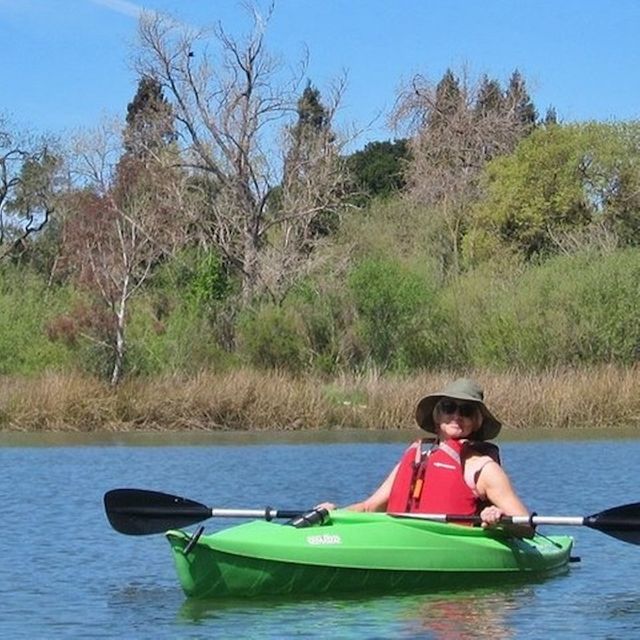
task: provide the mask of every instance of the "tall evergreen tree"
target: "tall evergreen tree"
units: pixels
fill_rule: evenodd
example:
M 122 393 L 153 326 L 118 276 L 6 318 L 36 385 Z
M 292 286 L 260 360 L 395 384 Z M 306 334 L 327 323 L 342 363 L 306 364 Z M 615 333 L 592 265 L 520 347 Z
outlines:
M 447 69 L 442 78 L 436 86 L 434 103 L 429 113 L 428 117 L 427 126 L 434 128 L 442 128 L 447 126 L 451 120 L 464 104 L 464 98 L 459 81 L 450 69 Z
M 320 97 L 320 91 L 309 82 L 308 82 L 297 104 L 298 121 L 296 127 L 299 132 L 309 129 L 316 132 L 326 129 L 329 125 L 328 111 L 321 102 Z
M 485 74 L 483 76 L 478 89 L 474 109 L 477 116 L 485 116 L 491 113 L 501 113 L 504 108 L 504 98 L 502 89 L 499 82 L 495 79 L 491 79 Z
M 517 121 L 527 129 L 531 129 L 535 126 L 537 115 L 535 107 L 527 91 L 525 82 L 520 72 L 516 69 L 511 75 L 505 97 L 507 108 L 514 112 Z
M 411 158 L 406 171 L 407 191 L 412 200 L 429 208 L 431 219 L 441 226 L 433 232 L 441 235 L 443 249 L 442 262 L 444 270 L 456 274 L 460 268 L 460 248 L 469 223 L 469 213 L 482 188 L 480 180 L 484 167 L 489 160 L 512 152 L 535 122 L 535 111 L 518 71 L 513 74 L 508 90 L 503 94 L 498 83 L 485 75 L 479 84 L 470 86 L 464 76 L 460 81 L 448 70 L 435 87 L 417 75 L 409 87 L 400 94 L 393 117 L 396 123 L 408 122 L 412 136 L 409 142 Z
M 297 231 L 300 243 L 305 251 L 309 251 L 313 238 L 329 234 L 337 226 L 337 217 L 331 207 L 325 210 L 321 205 L 324 196 L 309 191 L 309 186 L 319 171 L 333 170 L 334 160 L 326 161 L 334 155 L 332 151 L 335 136 L 331 128 L 331 113 L 322 102 L 320 91 L 309 81 L 297 103 L 297 120 L 290 130 L 290 143 L 285 162 L 283 183 L 285 199 L 284 206 L 293 195 L 298 207 L 302 204 L 313 213 L 305 220 Z
M 139 158 L 143 158 L 155 152 L 176 140 L 176 134 L 174 126 L 174 114 L 171 106 L 164 96 L 159 82 L 153 78 L 145 76 L 139 80 L 137 91 L 132 101 L 127 107 L 126 126 L 123 136 L 125 155 Z
M 282 184 L 272 195 L 270 206 L 274 215 L 284 220 L 282 241 L 279 246 L 281 263 L 286 265 L 294 278 L 296 269 L 288 268 L 295 263 L 302 265 L 311 254 L 318 240 L 334 231 L 339 223 L 338 201 L 346 193 L 344 159 L 340 157 L 331 123 L 333 110 L 323 103 L 319 90 L 308 82 L 297 103 L 297 119 L 287 130 L 286 150 Z M 285 289 L 283 284 L 287 278 L 282 276 L 277 287 Z M 329 177 L 330 189 L 323 187 Z
M 544 124 L 547 126 L 558 124 L 557 112 L 553 106 L 551 106 L 547 109 L 544 120 Z
M 324 142 L 330 143 L 334 141 L 335 137 L 330 130 L 331 117 L 328 111 L 321 101 L 320 91 L 310 83 L 309 81 L 297 103 L 297 120 L 291 131 L 292 144 L 289 153 L 290 158 L 297 156 L 301 153 L 306 156 L 310 153 L 315 142 L 322 137 Z

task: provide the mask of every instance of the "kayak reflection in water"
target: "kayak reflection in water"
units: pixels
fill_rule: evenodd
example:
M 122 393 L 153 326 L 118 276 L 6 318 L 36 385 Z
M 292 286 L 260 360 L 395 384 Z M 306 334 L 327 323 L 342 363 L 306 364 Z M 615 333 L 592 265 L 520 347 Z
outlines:
M 514 631 L 507 622 L 507 616 L 512 615 L 519 608 L 518 603 L 524 601 L 524 597 L 517 598 L 504 589 L 491 592 L 454 593 L 440 596 L 417 599 L 413 602 L 412 617 L 411 621 L 419 628 L 410 630 L 415 632 L 415 637 L 431 637 L 441 640 L 486 640 L 498 638 L 505 640 L 514 637 Z M 426 631 L 429 635 L 425 636 Z
M 420 439 L 409 446 L 398 463 L 377 490 L 365 500 L 346 506 L 347 510 L 372 512 L 376 511 L 466 515 L 480 515 L 483 527 L 496 525 L 503 516 L 528 516 L 529 512 L 514 490 L 508 476 L 501 466 L 498 447 L 488 442 L 498 435 L 502 425 L 485 406 L 483 389 L 476 381 L 462 378 L 449 384 L 442 390 L 425 396 L 417 405 L 416 418 L 418 424 L 423 430 L 435 434 L 435 438 Z M 533 528 L 526 525 L 509 525 L 509 529 L 517 535 L 532 536 Z M 336 509 L 336 504 L 325 502 L 317 506 L 331 510 Z

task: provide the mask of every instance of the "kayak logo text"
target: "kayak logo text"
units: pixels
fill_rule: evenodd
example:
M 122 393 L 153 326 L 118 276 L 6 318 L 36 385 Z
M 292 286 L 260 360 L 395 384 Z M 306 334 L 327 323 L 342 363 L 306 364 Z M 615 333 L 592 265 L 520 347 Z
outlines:
M 322 534 L 320 535 L 312 535 L 307 537 L 307 543 L 311 545 L 336 545 L 343 544 L 340 535 L 328 534 Z

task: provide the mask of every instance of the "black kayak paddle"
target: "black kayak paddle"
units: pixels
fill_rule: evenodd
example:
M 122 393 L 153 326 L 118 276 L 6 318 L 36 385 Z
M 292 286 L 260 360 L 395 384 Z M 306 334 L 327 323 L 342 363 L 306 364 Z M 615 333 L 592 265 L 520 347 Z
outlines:
M 127 488 L 109 490 L 104 496 L 104 504 L 108 520 L 113 528 L 118 532 L 130 535 L 142 535 L 162 533 L 170 529 L 182 528 L 215 517 L 256 518 L 270 520 L 277 518 L 293 519 L 311 510 L 278 510 L 267 507 L 263 509 L 234 509 L 212 508 L 190 499 L 150 490 Z

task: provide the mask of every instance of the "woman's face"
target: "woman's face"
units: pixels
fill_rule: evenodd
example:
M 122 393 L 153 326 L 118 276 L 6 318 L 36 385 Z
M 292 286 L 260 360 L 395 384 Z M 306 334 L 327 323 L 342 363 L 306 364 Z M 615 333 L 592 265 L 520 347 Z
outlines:
M 482 416 L 476 404 L 448 398 L 444 398 L 436 404 L 435 417 L 435 422 L 438 427 L 440 436 L 445 439 L 460 439 L 469 438 L 473 432 L 480 427 L 482 420 Z

